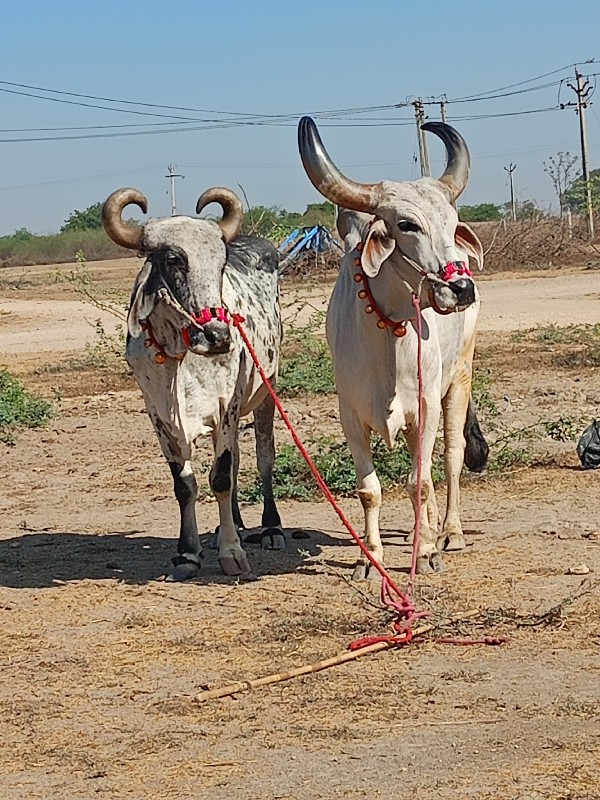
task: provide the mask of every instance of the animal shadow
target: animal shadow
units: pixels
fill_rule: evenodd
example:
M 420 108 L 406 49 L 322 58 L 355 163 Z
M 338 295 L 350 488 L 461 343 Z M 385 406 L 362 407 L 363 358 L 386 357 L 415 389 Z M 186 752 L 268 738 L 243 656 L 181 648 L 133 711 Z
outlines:
M 70 532 L 28 531 L 0 541 L 0 586 L 15 588 L 43 588 L 54 587 L 64 582 L 87 580 L 111 580 L 143 585 L 164 578 L 171 568 L 171 558 L 176 552 L 176 539 L 145 535 L 141 531 L 131 530 L 99 534 Z M 245 545 L 254 574 L 258 577 L 295 572 L 309 557 L 319 554 L 324 546 L 340 544 L 339 540 L 322 531 L 302 529 L 302 534 L 309 538 L 298 538 L 293 535 L 299 529 L 285 529 L 287 546 L 285 551 L 264 551 L 258 546 L 250 544 Z M 204 550 L 201 571 L 193 583 L 208 584 L 231 584 L 233 579 L 222 575 L 219 568 L 216 551 L 206 546 L 211 534 L 201 535 Z M 244 537 L 253 532 L 245 531 Z

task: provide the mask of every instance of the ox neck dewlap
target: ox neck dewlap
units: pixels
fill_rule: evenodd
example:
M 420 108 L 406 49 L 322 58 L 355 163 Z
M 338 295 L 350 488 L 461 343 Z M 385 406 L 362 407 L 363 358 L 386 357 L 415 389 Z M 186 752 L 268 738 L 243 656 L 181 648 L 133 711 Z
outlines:
M 372 293 L 367 276 L 362 268 L 362 261 L 361 257 L 365 244 L 361 239 L 356 246 L 358 256 L 354 258 L 354 265 L 360 269 L 354 274 L 354 282 L 362 283 L 362 287 L 358 292 L 359 299 L 367 301 L 365 308 L 367 314 L 375 314 L 378 318 L 377 327 L 382 330 L 390 327 L 396 337 L 400 338 L 406 335 L 406 324 L 414 319 L 413 317 L 399 321 L 393 320 L 382 312 L 376 302 Z M 401 253 L 402 257 L 415 269 L 422 275 L 421 281 L 435 278 L 436 282 L 448 283 L 454 275 L 472 277 L 472 272 L 464 261 L 449 262 L 445 264 L 440 278 L 427 272 L 411 259 Z M 454 309 L 441 309 L 435 301 L 432 287 L 429 291 L 429 301 L 436 312 L 443 315 L 454 313 Z M 372 226 L 374 220 L 371 220 L 368 227 Z M 415 294 L 420 295 L 420 288 Z
M 158 364 L 164 364 L 169 357 L 173 358 L 178 361 L 182 361 L 190 347 L 190 338 L 189 329 L 192 324 L 200 328 L 214 319 L 222 323 L 230 324 L 230 319 L 226 309 L 223 307 L 206 307 L 194 314 L 186 314 L 190 324 L 182 326 L 180 330 L 186 348 L 186 352 L 174 356 L 170 356 L 166 353 L 164 348 L 156 338 L 151 324 L 149 318 L 140 321 L 140 325 L 146 336 L 144 343 L 146 348 L 155 348 L 157 351 L 154 357 L 154 361 Z

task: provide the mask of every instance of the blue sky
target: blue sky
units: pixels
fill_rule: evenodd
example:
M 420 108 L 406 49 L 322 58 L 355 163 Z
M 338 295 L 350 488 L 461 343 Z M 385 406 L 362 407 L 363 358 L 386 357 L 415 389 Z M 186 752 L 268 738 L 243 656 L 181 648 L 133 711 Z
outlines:
M 457 98 L 488 92 L 594 58 L 599 62 L 581 67 L 585 72 L 600 72 L 600 3 L 557 0 L 448 1 L 339 0 L 194 2 L 125 0 L 96 3 L 22 0 L 3 4 L 0 80 L 96 96 L 225 112 L 298 115 L 311 112 L 395 104 L 415 95 Z M 166 167 L 172 161 L 186 177 L 178 183 L 178 211 L 192 214 L 197 196 L 210 185 L 244 186 L 251 204 L 275 205 L 297 210 L 320 199 L 303 173 L 297 153 L 295 125 L 285 126 L 242 126 L 155 135 L 25 143 L 0 142 L 0 235 L 24 226 L 38 233 L 57 230 L 71 211 L 104 199 L 115 188 L 131 184 L 147 194 L 152 216 L 169 213 Z M 514 161 L 517 196 L 546 206 L 553 201 L 553 189 L 541 163 L 560 149 L 579 153 L 578 121 L 573 110 L 488 119 L 470 119 L 453 122 L 470 145 L 473 176 L 462 203 L 508 200 L 506 165 Z M 416 137 L 410 106 L 378 115 L 405 125 L 321 128 L 329 152 L 350 177 L 364 181 L 416 178 Z M 58 135 L 50 133 L 5 132 L 9 129 L 149 124 L 176 120 L 82 107 L 0 92 L 1 139 Z M 448 105 L 448 122 L 455 117 L 524 111 L 555 106 L 558 96 L 557 80 L 569 74 L 569 69 L 518 88 L 552 83 L 548 88 L 493 100 Z M 600 92 L 588 115 L 591 168 L 600 167 Z M 443 148 L 430 136 L 432 170 L 438 174 L 443 168 Z M 120 105 L 131 110 L 205 118 L 206 114 Z M 62 133 L 71 135 L 114 132 L 114 128 Z M 573 100 L 573 93 L 563 85 L 560 100 Z M 63 96 L 76 102 L 101 102 Z M 3 89 L 29 91 L 1 84 Z

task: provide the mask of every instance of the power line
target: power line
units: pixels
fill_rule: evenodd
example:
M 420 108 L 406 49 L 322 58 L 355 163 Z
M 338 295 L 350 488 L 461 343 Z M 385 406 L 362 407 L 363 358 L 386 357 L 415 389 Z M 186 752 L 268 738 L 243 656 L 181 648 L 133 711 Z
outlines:
M 573 67 L 573 64 L 569 64 L 560 68 L 538 76 L 493 90 L 489 90 L 485 92 L 482 92 L 460 98 L 453 101 L 456 102 L 474 99 L 479 97 L 482 95 L 487 95 L 494 94 L 497 92 L 501 92 L 521 86 L 565 71 Z
M 94 133 L 57 136 L 18 137 L 0 138 L 0 143 L 20 143 L 50 141 L 72 141 L 105 138 L 114 138 L 153 135 L 223 129 L 238 127 L 238 122 L 227 122 L 203 125 L 191 125 L 184 127 L 175 127 L 156 129 L 128 131 L 121 131 L 106 133 Z M 411 126 L 415 123 L 409 121 L 371 122 L 356 122 L 352 121 L 340 122 L 324 122 L 320 126 L 326 128 L 395 127 Z M 549 112 L 559 110 L 557 106 L 513 112 L 507 112 L 494 114 L 453 117 L 452 121 L 474 121 Z M 289 122 L 270 123 L 270 127 L 293 127 L 297 124 L 296 119 Z

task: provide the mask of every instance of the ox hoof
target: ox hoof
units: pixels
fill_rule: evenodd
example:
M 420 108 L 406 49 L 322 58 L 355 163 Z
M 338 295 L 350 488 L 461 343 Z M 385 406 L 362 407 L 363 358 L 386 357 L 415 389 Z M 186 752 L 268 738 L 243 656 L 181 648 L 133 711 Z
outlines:
M 200 564 L 190 561 L 186 561 L 177 564 L 172 572 L 164 579 L 168 582 L 183 582 L 196 577 L 200 571 Z
M 232 550 L 221 555 L 218 558 L 221 569 L 224 575 L 234 577 L 243 576 L 244 578 L 251 575 L 250 564 L 244 551 L 240 548 L 239 550 Z
M 263 529 L 260 538 L 260 543 L 263 550 L 284 550 L 286 546 L 285 538 L 283 533 L 280 528 L 274 527 Z
M 466 543 L 462 533 L 451 533 L 447 534 L 443 534 L 438 540 L 437 545 L 438 550 L 444 550 L 448 552 L 455 552 L 460 551 L 466 548 Z
M 417 574 L 424 575 L 443 572 L 445 570 L 445 566 L 441 556 L 437 551 L 431 554 L 418 557 L 416 569 Z

